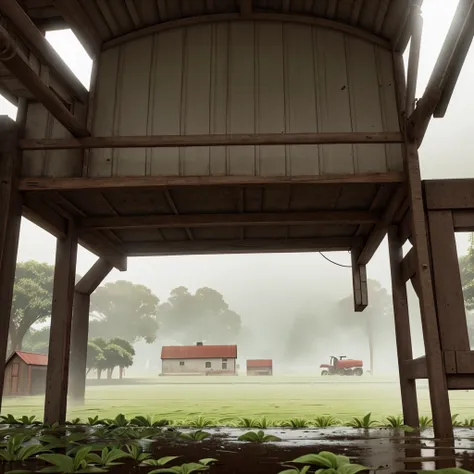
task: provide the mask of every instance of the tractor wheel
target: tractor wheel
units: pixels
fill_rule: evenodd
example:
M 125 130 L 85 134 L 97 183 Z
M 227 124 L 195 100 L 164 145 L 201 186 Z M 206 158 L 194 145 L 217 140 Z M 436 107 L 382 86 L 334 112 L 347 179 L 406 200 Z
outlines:
M 356 368 L 355 370 L 354 368 L 354 372 L 353 370 L 355 376 L 362 376 L 363 374 L 363 369 L 361 368 Z
M 342 376 L 346 375 L 346 371 L 343 369 L 338 369 L 337 374 L 341 376 Z
M 329 374 L 328 370 L 323 370 L 322 369 L 321 376 L 328 376 Z

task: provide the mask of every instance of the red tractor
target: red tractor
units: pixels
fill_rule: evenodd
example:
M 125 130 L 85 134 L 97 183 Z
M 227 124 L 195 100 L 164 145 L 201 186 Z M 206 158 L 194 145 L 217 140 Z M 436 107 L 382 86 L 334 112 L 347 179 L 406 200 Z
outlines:
M 362 376 L 363 372 L 363 362 L 360 360 L 356 360 L 348 359 L 344 356 L 340 356 L 339 359 L 334 356 L 330 356 L 330 364 L 321 364 L 320 367 L 322 369 L 321 376 L 333 375 L 350 376 L 354 375 L 357 376 Z

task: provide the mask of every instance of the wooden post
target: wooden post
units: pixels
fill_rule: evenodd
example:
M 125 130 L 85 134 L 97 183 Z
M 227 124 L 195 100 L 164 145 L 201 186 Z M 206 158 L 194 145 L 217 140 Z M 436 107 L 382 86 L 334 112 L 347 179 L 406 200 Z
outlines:
M 21 165 L 21 158 L 17 148 L 18 140 L 18 128 L 14 121 L 6 116 L 0 116 L 0 409 L 1 407 L 4 381 L 5 363 L 7 352 L 8 336 L 13 294 L 14 280 L 21 220 L 21 210 L 22 206 L 20 193 L 18 191 L 18 178 Z
M 396 341 L 403 414 L 405 424 L 414 428 L 419 427 L 419 420 L 418 405 L 416 387 L 416 381 L 412 379 L 408 379 L 405 373 L 405 361 L 413 359 L 412 345 L 409 316 L 406 287 L 406 283 L 403 279 L 401 269 L 401 264 L 403 257 L 402 248 L 396 227 L 392 226 L 389 230 L 388 235 L 392 290 Z
M 419 289 L 419 298 L 429 386 L 435 438 L 442 439 L 453 439 L 453 429 L 443 355 L 441 350 L 439 329 L 433 289 L 427 233 L 417 146 L 416 141 L 407 138 L 406 145 L 405 165 L 408 183 L 412 222 L 412 235 L 417 257 L 417 265 L 416 270 Z M 454 457 L 445 461 L 437 461 L 437 467 L 451 467 L 454 463 Z M 446 451 L 447 457 L 452 453 Z
M 86 373 L 89 320 L 90 302 L 90 295 L 74 291 L 74 299 L 71 334 L 70 374 L 69 378 L 70 382 L 69 394 L 72 402 L 76 404 L 83 404 L 85 399 Z
M 112 269 L 113 265 L 103 258 L 100 258 L 81 279 L 75 286 L 72 322 L 71 334 L 70 367 L 70 392 L 71 401 L 77 404 L 83 404 L 85 399 L 86 375 L 87 356 L 89 321 L 90 303 L 90 296 Z
M 462 286 L 455 239 L 452 211 L 428 211 L 431 254 L 435 292 L 441 347 L 443 351 L 469 351 L 470 347 Z
M 72 221 L 69 221 L 66 239 L 58 239 L 57 243 L 51 318 L 51 322 L 48 363 L 46 383 L 45 409 L 44 418 L 45 423 L 51 424 L 57 422 L 64 425 L 66 418 L 69 360 L 72 312 L 75 278 L 77 250 L 78 242 L 76 230 Z

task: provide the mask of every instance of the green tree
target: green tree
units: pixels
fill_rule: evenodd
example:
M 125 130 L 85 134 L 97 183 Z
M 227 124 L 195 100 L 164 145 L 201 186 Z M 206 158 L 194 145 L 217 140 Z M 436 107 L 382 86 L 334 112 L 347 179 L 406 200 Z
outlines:
M 159 307 L 158 314 L 160 325 L 160 330 L 165 336 L 172 337 L 185 345 L 199 341 L 205 341 L 209 343 L 227 343 L 234 342 L 241 329 L 241 318 L 236 312 L 230 309 L 222 294 L 213 289 L 205 287 L 198 289 L 193 295 L 186 287 L 179 287 L 172 290 L 167 301 Z
M 109 341 L 109 344 L 113 344 L 118 346 L 122 348 L 126 353 L 122 355 L 123 357 L 119 366 L 119 377 L 122 378 L 123 376 L 123 369 L 130 367 L 133 363 L 133 358 L 135 355 L 135 350 L 132 344 L 125 340 L 120 338 L 114 338 Z
M 90 325 L 90 334 L 96 337 L 103 337 L 116 336 L 132 343 L 142 339 L 149 343 L 153 342 L 156 338 L 158 327 L 156 315 L 159 300 L 147 287 L 120 280 L 100 287 L 92 294 L 91 303 L 92 319 Z
M 474 234 L 470 234 L 470 243 L 467 254 L 459 258 L 460 273 L 466 311 L 467 321 L 471 344 L 474 342 Z
M 88 341 L 87 356 L 86 369 L 87 367 L 87 374 L 93 369 L 98 369 L 100 363 L 105 359 L 102 348 L 98 344 L 93 341 Z
M 21 350 L 23 340 L 30 327 L 36 323 L 44 322 L 50 315 L 51 311 L 54 270 L 53 266 L 35 261 L 18 262 L 15 276 L 13 300 L 9 332 L 9 340 L 11 350 Z

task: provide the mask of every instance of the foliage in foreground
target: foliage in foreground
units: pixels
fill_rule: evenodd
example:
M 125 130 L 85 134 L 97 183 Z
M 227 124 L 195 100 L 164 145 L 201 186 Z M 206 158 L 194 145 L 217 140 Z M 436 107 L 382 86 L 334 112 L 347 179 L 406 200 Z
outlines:
M 266 434 L 261 429 L 257 432 L 250 431 L 241 435 L 237 440 L 242 441 L 256 443 L 261 443 L 278 442 L 282 439 L 276 436 Z
M 310 454 L 298 457 L 287 464 L 301 464 L 305 465 L 301 468 L 291 466 L 290 468 L 280 472 L 279 474 L 296 474 L 298 473 L 305 474 L 313 470 L 316 474 L 357 474 L 357 473 L 371 470 L 371 468 L 356 464 L 351 464 L 348 457 L 340 455 L 336 455 L 330 452 L 323 451 L 318 454 Z

